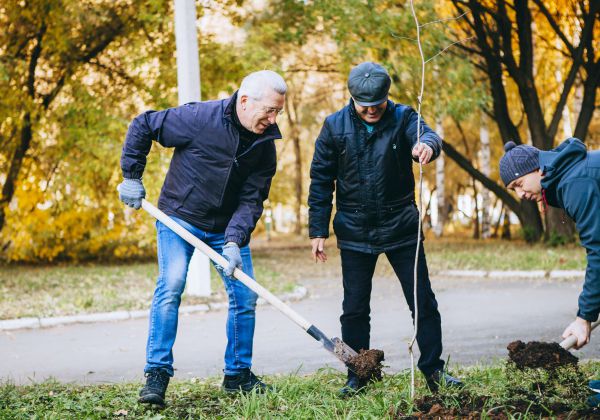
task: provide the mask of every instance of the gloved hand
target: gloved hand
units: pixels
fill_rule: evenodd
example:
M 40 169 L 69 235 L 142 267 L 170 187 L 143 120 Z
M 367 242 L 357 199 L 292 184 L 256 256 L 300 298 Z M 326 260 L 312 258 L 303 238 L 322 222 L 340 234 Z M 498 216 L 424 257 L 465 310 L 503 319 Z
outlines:
M 232 276 L 235 269 L 236 268 L 242 269 L 242 260 L 239 247 L 235 242 L 229 242 L 223 246 L 223 256 L 228 260 L 229 264 L 228 266 L 224 268 L 224 272 L 228 277 Z
M 117 189 L 119 192 L 119 197 L 121 201 L 129 206 L 134 208 L 137 210 L 141 207 L 142 199 L 145 198 L 146 193 L 141 179 L 129 179 L 125 178 L 122 183 L 118 185 Z

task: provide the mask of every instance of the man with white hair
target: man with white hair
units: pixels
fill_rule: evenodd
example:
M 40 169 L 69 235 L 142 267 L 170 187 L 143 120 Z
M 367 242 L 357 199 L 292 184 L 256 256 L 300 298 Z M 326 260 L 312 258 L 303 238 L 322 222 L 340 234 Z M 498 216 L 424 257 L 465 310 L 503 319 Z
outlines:
M 273 71 L 263 70 L 246 75 L 237 92 L 227 99 L 192 103 L 160 111 L 148 111 L 136 117 L 130 124 L 121 156 L 121 166 L 124 179 L 118 188 L 120 200 L 138 210 L 145 195 L 142 176 L 153 139 L 165 147 L 174 147 L 174 153 L 159 198 L 158 207 L 185 228 L 225 257 L 229 264 L 225 267 L 216 266 L 229 297 L 223 390 L 232 392 L 265 391 L 268 387 L 251 372 L 251 367 L 257 294 L 231 276 L 236 267 L 254 278 L 251 254 L 248 244 L 250 237 L 263 210 L 263 201 L 267 198 L 276 167 L 276 151 L 274 140 L 282 138 L 275 120 L 283 109 L 287 87 L 282 77 Z M 157 235 L 159 274 L 150 312 L 145 371 L 146 384 L 140 392 L 140 402 L 163 405 L 168 381 L 174 374 L 172 349 L 176 336 L 179 308 L 189 263 L 195 248 L 157 220 Z

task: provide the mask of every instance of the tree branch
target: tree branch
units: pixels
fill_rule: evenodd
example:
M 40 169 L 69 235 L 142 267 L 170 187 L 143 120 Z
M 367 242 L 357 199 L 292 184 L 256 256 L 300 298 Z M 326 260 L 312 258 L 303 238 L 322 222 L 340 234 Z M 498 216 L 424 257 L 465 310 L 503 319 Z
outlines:
M 585 65 L 583 59 L 583 53 L 586 46 L 588 50 L 593 47 L 592 38 L 593 40 L 593 29 L 595 22 L 594 15 L 600 11 L 600 0 L 590 5 L 590 13 L 584 19 L 584 24 L 579 45 L 573 51 L 572 63 L 564 83 L 560 98 L 556 106 L 550 123 L 548 127 L 548 136 L 553 140 L 556 135 L 562 117 L 562 113 L 581 66 Z M 594 77 L 594 73 L 588 72 L 588 77 Z
M 449 143 L 445 141 L 443 143 L 443 152 L 449 157 L 460 167 L 467 172 L 470 176 L 483 184 L 487 189 L 491 191 L 500 199 L 517 215 L 520 213 L 520 202 L 512 196 L 508 191 L 486 176 L 478 170 L 459 152 Z
M 572 55 L 574 55 L 574 47 L 569 41 L 554 18 L 546 7 L 541 0 L 533 0 L 533 1 L 541 12 L 546 18 L 546 19 L 556 34 L 561 40 L 565 45 Z

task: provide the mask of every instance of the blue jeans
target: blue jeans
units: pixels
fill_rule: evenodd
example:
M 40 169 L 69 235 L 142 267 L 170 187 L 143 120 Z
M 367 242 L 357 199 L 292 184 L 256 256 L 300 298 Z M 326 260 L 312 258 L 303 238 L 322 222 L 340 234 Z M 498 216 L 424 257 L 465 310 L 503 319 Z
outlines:
M 150 312 L 149 331 L 146 353 L 147 361 L 144 372 L 154 368 L 163 368 L 173 377 L 173 356 L 172 349 L 176 336 L 178 321 L 178 310 L 185 285 L 188 266 L 195 248 L 163 224 L 157 220 L 158 254 L 159 273 Z M 228 340 L 224 356 L 225 366 L 224 373 L 228 375 L 238 374 L 242 369 L 251 368 L 251 364 L 255 323 L 256 293 L 232 277 L 225 276 L 221 267 L 213 263 L 221 276 L 228 294 L 229 304 L 226 332 Z M 212 233 L 206 232 L 180 219 L 171 217 L 177 222 L 216 251 L 221 254 L 225 233 Z M 254 278 L 250 248 L 246 246 L 240 249 L 245 273 Z

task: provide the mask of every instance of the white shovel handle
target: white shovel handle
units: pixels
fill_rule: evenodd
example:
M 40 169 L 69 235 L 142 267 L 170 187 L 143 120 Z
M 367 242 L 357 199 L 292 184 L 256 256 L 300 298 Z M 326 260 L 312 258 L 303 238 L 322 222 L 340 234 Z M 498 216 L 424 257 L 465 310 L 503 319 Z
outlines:
M 225 268 L 228 264 L 227 259 L 222 256 L 168 216 L 145 199 L 142 199 L 142 208 L 154 217 L 167 226 L 185 240 L 199 250 L 217 264 Z M 306 331 L 313 325 L 310 323 L 278 298 L 238 268 L 237 267 L 232 275 L 237 279 L 301 327 Z
M 560 346 L 567 350 L 569 350 L 575 346 L 577 342 L 577 339 L 573 334 L 565 339 L 560 343 Z M 600 323 L 600 319 L 591 324 L 591 331 L 597 327 Z

